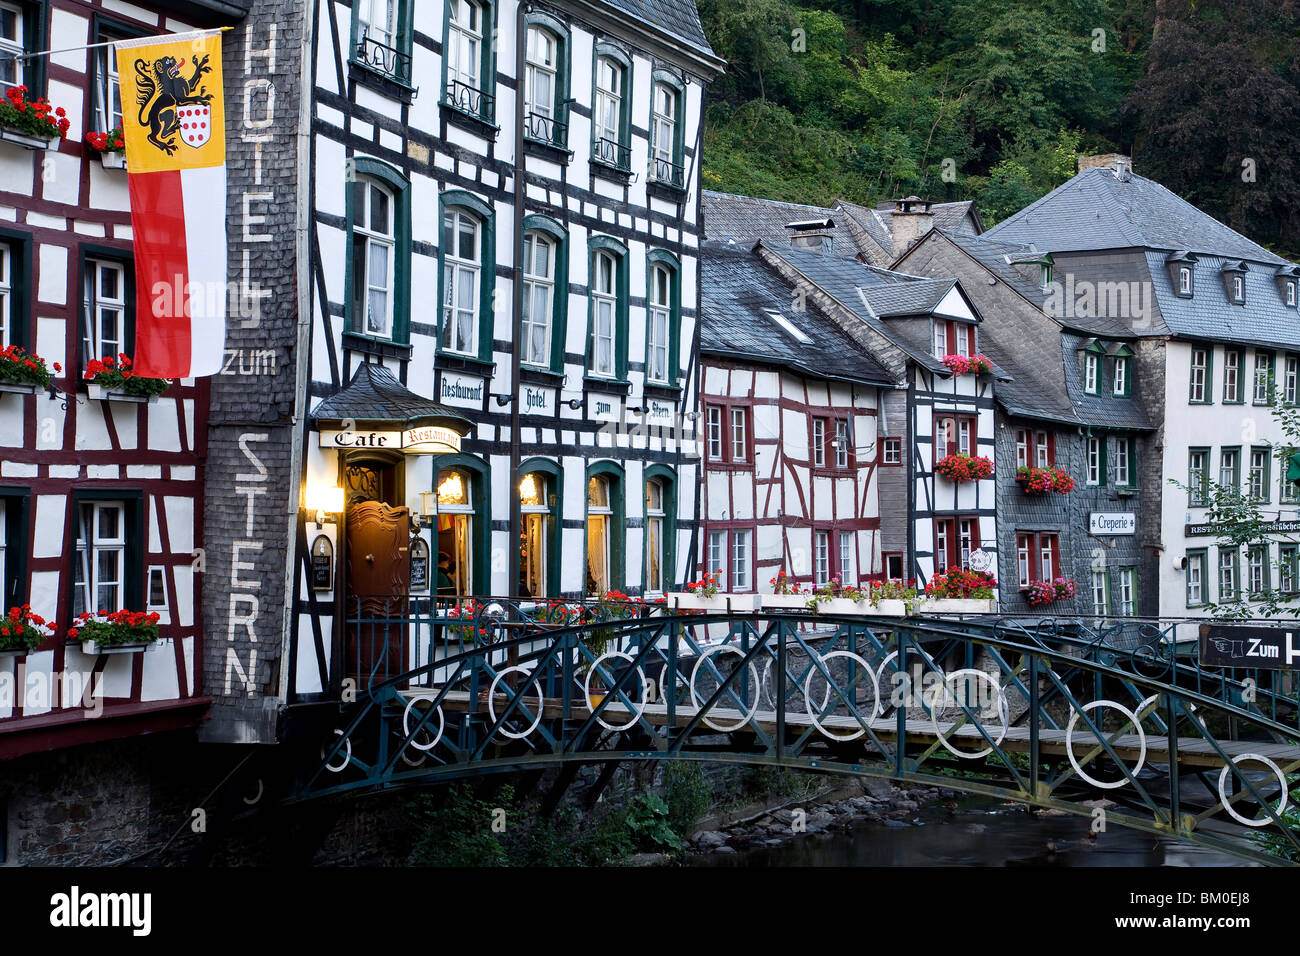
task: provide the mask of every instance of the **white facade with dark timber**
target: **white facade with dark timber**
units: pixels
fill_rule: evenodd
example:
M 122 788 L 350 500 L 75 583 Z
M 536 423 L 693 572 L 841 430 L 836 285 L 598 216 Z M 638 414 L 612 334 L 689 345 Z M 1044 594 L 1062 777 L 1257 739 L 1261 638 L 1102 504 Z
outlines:
M 409 544 L 421 570 L 391 590 L 400 600 L 473 595 L 575 597 L 616 589 L 632 594 L 662 594 L 687 569 L 695 503 L 694 393 L 698 267 L 699 134 L 704 85 L 723 66 L 707 45 L 692 2 L 548 3 L 376 0 L 346 4 L 321 0 L 313 13 L 311 263 L 310 429 L 306 445 L 292 687 L 298 698 L 327 692 L 340 677 L 339 615 L 360 584 L 349 584 L 349 517 L 365 501 L 382 522 L 424 521 Z M 403 424 L 466 421 L 459 449 L 402 448 L 395 417 L 334 414 L 378 388 L 411 413 Z M 314 502 L 343 491 L 345 516 L 332 511 L 317 529 Z M 327 578 L 311 582 L 312 557 L 334 559 Z

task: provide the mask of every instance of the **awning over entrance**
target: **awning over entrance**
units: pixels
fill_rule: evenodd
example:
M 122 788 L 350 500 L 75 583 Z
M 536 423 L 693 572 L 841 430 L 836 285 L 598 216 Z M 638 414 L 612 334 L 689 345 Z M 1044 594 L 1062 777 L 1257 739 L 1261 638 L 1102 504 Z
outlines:
M 319 435 L 320 446 L 339 449 L 385 449 L 413 454 L 438 454 L 459 452 L 461 438 L 471 430 L 473 423 L 455 410 L 409 391 L 385 366 L 373 363 L 361 363 L 347 386 L 316 407 L 311 420 Z

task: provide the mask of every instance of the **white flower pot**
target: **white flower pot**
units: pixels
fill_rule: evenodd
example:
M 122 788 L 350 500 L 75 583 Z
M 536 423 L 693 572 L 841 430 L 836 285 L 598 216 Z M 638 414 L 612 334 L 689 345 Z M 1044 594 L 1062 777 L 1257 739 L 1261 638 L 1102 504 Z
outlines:
M 47 150 L 53 147 L 59 140 L 59 136 L 41 137 L 28 134 L 0 126 L 0 141 L 8 142 L 27 149 L 36 150 Z
M 808 605 L 811 595 L 787 594 L 760 594 L 761 606 L 764 610 L 806 610 Z
M 91 656 L 140 653 L 153 646 L 156 642 L 150 642 L 126 644 L 107 647 L 101 647 L 93 640 L 82 641 L 82 653 Z
M 881 616 L 889 616 L 902 617 L 906 616 L 906 602 L 900 599 L 882 599 L 877 606 L 874 607 L 872 612 Z
M 755 595 L 718 593 L 712 597 L 686 592 L 671 592 L 666 595 L 669 608 L 676 610 L 701 610 L 717 613 L 729 613 L 733 612 L 744 613 L 752 612 L 755 607 Z
M 962 614 L 979 613 L 992 613 L 992 599 L 929 599 L 919 609 L 924 613 Z
M 0 381 L 0 393 L 35 394 L 39 388 L 35 383 L 23 383 Z
M 126 169 L 126 158 L 124 153 L 107 151 L 101 153 L 100 156 L 103 167 L 107 169 Z
M 875 613 L 875 609 L 865 599 L 860 602 L 854 601 L 847 598 L 830 598 L 832 599 L 819 601 L 816 605 L 816 613 L 831 615 L 866 615 Z
M 107 400 L 140 404 L 157 402 L 159 395 L 141 395 L 127 394 L 118 389 L 110 388 L 91 382 L 87 384 L 87 397 L 92 400 Z

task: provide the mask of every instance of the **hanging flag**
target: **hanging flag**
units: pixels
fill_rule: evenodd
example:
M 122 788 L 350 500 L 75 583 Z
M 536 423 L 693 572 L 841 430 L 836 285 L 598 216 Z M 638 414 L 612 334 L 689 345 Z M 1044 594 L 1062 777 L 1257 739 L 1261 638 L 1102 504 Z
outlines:
M 137 376 L 172 378 L 213 375 L 220 370 L 225 342 L 227 278 L 225 137 L 220 30 L 116 42 L 133 236 L 137 294 L 134 371 Z

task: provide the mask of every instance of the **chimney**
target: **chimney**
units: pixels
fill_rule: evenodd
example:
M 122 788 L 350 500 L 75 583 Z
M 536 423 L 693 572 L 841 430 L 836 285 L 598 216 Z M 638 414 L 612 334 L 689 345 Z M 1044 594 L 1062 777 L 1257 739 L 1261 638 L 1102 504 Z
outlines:
M 891 228 L 893 239 L 893 252 L 896 257 L 904 253 L 929 232 L 933 224 L 933 215 L 930 202 L 913 195 L 902 199 L 895 199 L 891 219 Z
M 1112 169 L 1116 177 L 1123 181 L 1128 181 L 1129 174 L 1133 172 L 1133 163 L 1131 157 L 1123 154 L 1113 153 L 1077 157 L 1078 169 L 1080 173 L 1087 169 L 1098 168 L 1107 168 Z
M 830 232 L 834 227 L 834 221 L 830 218 L 823 219 L 792 222 L 785 227 L 790 231 L 790 243 L 792 248 L 800 248 L 823 252 L 830 252 L 833 242 L 833 237 Z

